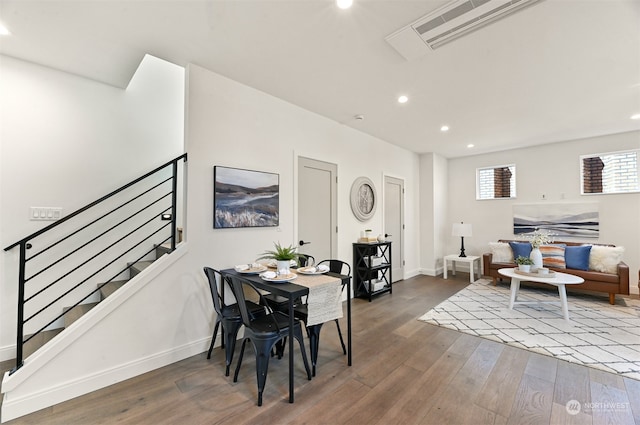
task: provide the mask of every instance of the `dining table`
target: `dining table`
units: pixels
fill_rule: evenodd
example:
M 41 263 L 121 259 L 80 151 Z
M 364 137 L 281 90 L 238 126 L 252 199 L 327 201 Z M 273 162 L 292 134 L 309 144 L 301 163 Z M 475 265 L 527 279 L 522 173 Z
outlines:
M 342 286 L 346 284 L 347 322 L 347 365 L 352 366 L 351 291 L 351 276 L 330 272 L 309 275 L 300 273 L 294 269 L 290 271 L 296 274 L 296 278 L 290 281 L 282 282 L 275 282 L 263 279 L 259 274 L 242 273 L 234 268 L 221 270 L 222 275 L 239 278 L 249 282 L 259 289 L 284 297 L 288 302 L 289 330 L 288 340 L 289 344 L 289 402 L 294 403 L 294 321 L 294 301 L 307 295 L 307 303 L 309 307 L 309 322 L 306 326 L 326 322 L 342 317 L 342 303 L 341 298 Z M 338 287 L 338 295 L 334 293 Z

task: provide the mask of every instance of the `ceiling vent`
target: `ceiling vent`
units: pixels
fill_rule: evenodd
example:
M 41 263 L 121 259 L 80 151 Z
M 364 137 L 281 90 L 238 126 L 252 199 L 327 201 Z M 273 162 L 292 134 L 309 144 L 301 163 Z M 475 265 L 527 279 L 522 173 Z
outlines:
M 524 7 L 535 3 L 540 0 L 455 0 L 386 37 L 385 40 L 390 44 L 403 56 L 408 60 L 414 59 L 455 39 L 496 20 L 504 17 Z

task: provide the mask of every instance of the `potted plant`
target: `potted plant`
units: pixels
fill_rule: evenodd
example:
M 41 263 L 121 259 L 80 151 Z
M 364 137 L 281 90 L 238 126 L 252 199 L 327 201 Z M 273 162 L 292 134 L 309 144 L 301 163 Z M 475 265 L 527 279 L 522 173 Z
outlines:
M 531 267 L 534 263 L 532 259 L 528 257 L 520 256 L 518 256 L 515 261 L 518 266 L 518 269 L 523 272 L 527 272 L 527 273 L 531 271 Z
M 295 260 L 299 265 L 299 260 L 300 254 L 296 252 L 297 248 L 291 245 L 287 247 L 281 246 L 279 242 L 274 244 L 276 250 L 268 250 L 263 253 L 257 260 L 264 259 L 269 259 L 277 261 L 277 269 L 278 273 L 283 274 L 289 274 L 290 270 L 289 269 L 291 260 Z

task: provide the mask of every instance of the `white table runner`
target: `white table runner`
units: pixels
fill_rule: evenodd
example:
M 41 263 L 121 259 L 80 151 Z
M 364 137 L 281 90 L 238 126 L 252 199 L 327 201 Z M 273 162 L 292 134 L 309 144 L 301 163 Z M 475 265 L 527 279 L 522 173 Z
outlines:
M 343 317 L 342 304 L 341 297 L 342 283 L 341 279 L 324 274 L 320 275 L 305 275 L 298 272 L 296 280 L 292 282 L 309 288 L 308 301 L 308 322 L 305 326 L 311 326 L 341 318 Z

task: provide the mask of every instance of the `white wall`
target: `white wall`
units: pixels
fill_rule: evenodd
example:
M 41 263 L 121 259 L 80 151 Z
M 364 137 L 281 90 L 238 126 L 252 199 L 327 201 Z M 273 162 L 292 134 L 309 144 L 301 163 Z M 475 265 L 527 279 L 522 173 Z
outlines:
M 479 255 L 488 251 L 488 242 L 503 238 L 513 238 L 513 205 L 521 204 L 598 203 L 600 222 L 600 234 L 598 239 L 574 239 L 578 241 L 607 243 L 625 247 L 624 261 L 630 266 L 630 292 L 638 294 L 638 270 L 640 266 L 640 194 L 580 195 L 579 155 L 640 148 L 640 131 L 564 142 L 523 149 L 519 149 L 449 160 L 448 175 L 448 230 L 454 221 L 463 221 L 473 224 L 473 237 L 465 238 L 466 254 Z M 476 201 L 475 196 L 475 178 L 476 168 L 509 164 L 516 164 L 516 184 L 517 198 L 513 200 L 505 199 Z M 460 240 L 450 236 L 450 229 L 443 239 L 447 253 L 456 253 L 459 249 Z M 546 199 L 541 200 L 544 192 Z
M 352 245 L 364 228 L 371 228 L 374 234 L 383 233 L 382 202 L 378 204 L 375 215 L 369 222 L 361 223 L 352 214 L 349 203 L 351 185 L 358 176 L 370 177 L 376 186 L 378 194 L 382 193 L 384 173 L 405 179 L 406 197 L 406 274 L 417 274 L 419 265 L 418 224 L 416 213 L 418 200 L 418 156 L 410 152 L 346 127 L 194 65 L 188 67 L 188 120 L 189 183 L 188 238 L 195 269 L 207 265 L 216 268 L 224 268 L 255 259 L 263 250 L 271 248 L 274 241 L 290 244 L 296 241 L 294 192 L 296 155 L 304 156 L 338 164 L 338 257 L 351 263 Z M 212 185 L 214 164 L 276 173 L 280 175 L 280 228 L 212 229 L 213 199 Z
M 134 178 L 183 153 L 184 115 L 184 69 L 147 55 L 126 90 L 109 86 L 62 72 L 5 56 L 0 56 L 0 144 L 0 247 L 4 248 L 50 223 L 28 220 L 29 206 L 62 207 L 65 215 L 95 200 Z M 14 357 L 17 287 L 17 254 L 15 249 L 7 253 L 3 252 L 0 287 L 0 360 Z

